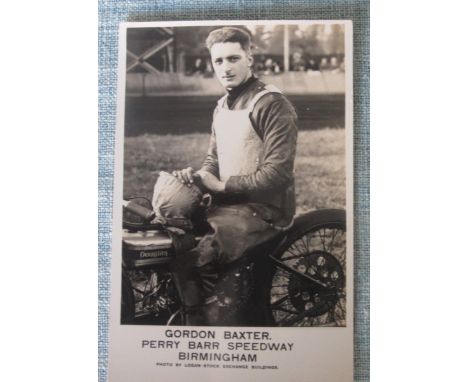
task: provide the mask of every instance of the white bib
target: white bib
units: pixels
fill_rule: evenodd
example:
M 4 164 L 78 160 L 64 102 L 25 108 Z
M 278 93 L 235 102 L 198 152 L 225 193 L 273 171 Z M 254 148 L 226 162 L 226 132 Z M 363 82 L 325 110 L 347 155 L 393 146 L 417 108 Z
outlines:
M 263 161 L 263 142 L 253 127 L 249 116 L 258 100 L 264 95 L 270 92 L 281 92 L 273 86 L 267 85 L 264 90 L 256 94 L 246 109 L 238 110 L 231 110 L 224 106 L 227 95 L 221 98 L 218 102 L 218 110 L 214 116 L 213 126 L 216 137 L 218 159 L 220 178 L 221 181 L 227 181 L 231 176 L 246 175 L 254 173 Z

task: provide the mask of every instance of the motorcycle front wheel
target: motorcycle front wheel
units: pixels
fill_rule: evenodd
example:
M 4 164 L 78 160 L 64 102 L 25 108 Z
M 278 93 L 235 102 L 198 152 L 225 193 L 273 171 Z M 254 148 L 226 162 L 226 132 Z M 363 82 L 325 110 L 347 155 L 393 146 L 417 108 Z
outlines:
M 326 209 L 307 213 L 298 218 L 281 245 L 270 257 L 271 264 L 267 282 L 268 287 L 266 291 L 266 318 L 270 326 L 301 326 L 305 327 L 318 326 L 346 326 L 346 216 L 344 210 Z

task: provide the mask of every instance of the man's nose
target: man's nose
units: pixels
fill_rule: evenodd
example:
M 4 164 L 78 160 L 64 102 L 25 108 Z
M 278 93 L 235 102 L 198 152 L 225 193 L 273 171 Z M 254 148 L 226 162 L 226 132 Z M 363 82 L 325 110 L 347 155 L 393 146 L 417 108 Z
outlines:
M 225 74 L 230 74 L 232 70 L 232 66 L 230 65 L 231 64 L 227 62 L 223 64 L 223 70 Z

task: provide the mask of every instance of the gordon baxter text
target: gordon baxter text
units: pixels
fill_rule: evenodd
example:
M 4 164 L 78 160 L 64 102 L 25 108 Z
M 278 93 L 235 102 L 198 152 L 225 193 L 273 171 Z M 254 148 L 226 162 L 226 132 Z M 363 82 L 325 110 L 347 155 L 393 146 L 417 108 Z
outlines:
M 165 336 L 168 338 L 179 338 L 202 339 L 216 339 L 217 332 L 214 330 L 206 330 L 172 329 L 167 329 L 165 332 Z M 224 330 L 223 333 L 222 338 L 228 340 L 230 339 L 235 340 L 271 340 L 269 332 L 265 331 L 251 331 L 229 330 Z

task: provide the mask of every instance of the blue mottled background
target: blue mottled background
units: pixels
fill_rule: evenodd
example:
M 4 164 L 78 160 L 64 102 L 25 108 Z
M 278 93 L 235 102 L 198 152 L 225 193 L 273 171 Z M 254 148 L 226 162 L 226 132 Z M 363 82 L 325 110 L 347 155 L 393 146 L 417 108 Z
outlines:
M 110 280 L 111 232 L 113 194 L 114 136 L 116 124 L 118 44 L 118 24 L 124 21 L 158 21 L 228 19 L 251 20 L 274 19 L 304 20 L 309 19 L 348 19 L 353 21 L 354 37 L 354 159 L 355 183 L 354 187 L 355 245 L 355 342 L 354 381 L 369 381 L 369 375 L 369 3 L 365 0 L 315 0 L 239 1 L 188 1 L 100 0 L 99 5 L 99 268 L 99 382 L 107 381 L 108 326 Z

